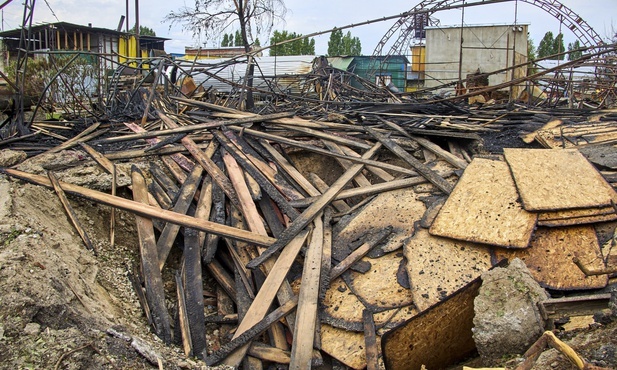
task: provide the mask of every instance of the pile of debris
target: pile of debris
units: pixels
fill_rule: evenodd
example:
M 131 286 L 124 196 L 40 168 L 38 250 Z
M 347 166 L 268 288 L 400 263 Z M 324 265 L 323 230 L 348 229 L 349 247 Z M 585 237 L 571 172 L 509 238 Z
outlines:
M 33 134 L 1 140 L 0 171 L 11 177 L 53 189 L 90 256 L 103 259 L 117 245 L 129 242 L 115 238 L 130 212 L 137 240 L 123 270 L 151 330 L 166 345 L 177 344 L 186 358 L 196 358 L 211 366 L 223 364 L 257 369 L 269 364 L 303 368 L 337 362 L 354 369 L 447 368 L 478 353 L 486 365 L 497 365 L 503 355 L 534 351 L 508 365 L 528 367 L 549 343 L 578 365 L 617 366 L 614 360 L 584 359 L 543 331 L 565 317 L 605 312 L 607 322 L 613 321 L 608 311 L 617 257 L 613 247 L 617 215 L 615 130 L 617 117 L 613 111 L 584 107 L 539 107 L 517 102 L 458 103 L 459 99 L 494 91 L 474 75 L 467 78 L 477 85 L 468 94 L 453 98 L 418 99 L 363 81 L 364 91 L 345 83 L 352 77 L 321 62 L 307 75 L 286 77 L 300 95 L 287 94 L 264 82 L 250 90 L 258 98 L 252 111 L 243 110 L 248 89 L 232 81 L 221 81 L 215 70 L 226 65 L 206 66 L 194 70 L 231 87 L 227 94 L 200 87 L 191 78 L 159 87 L 160 69 L 150 86 L 139 83 L 135 89 L 113 84 L 107 99 L 107 119 L 32 123 Z M 84 224 L 72 195 L 107 209 L 103 221 Z M 84 307 L 103 296 L 76 278 L 67 287 Z M 176 365 L 135 339 L 130 341 L 154 366 Z M 122 342 L 126 332 L 113 327 L 105 332 Z M 5 248 L 14 240 L 12 229 L 1 233 Z M 493 335 L 490 322 L 513 329 Z M 91 235 L 107 233 L 104 245 Z M 6 253 L 8 262 L 28 260 Z M 517 326 L 526 316 L 531 322 Z
M 542 150 L 517 138 L 521 132 L 545 145 L 555 122 L 594 122 L 590 117 L 611 117 L 612 112 L 574 110 L 520 111 L 494 106 L 475 110 L 445 102 L 362 104 L 303 118 L 281 109 L 263 114 L 250 113 L 200 99 L 148 99 L 140 123 L 91 125 L 79 135 L 1 172 L 10 176 L 54 189 L 63 200 L 66 193 L 134 213 L 139 242 L 139 258 L 127 270 L 148 323 L 164 344 L 179 343 L 186 356 L 201 358 L 207 365 L 258 367 L 262 361 L 302 368 L 323 364 L 325 354 L 354 369 L 379 368 L 383 353 L 386 368 L 447 367 L 473 354 L 473 300 L 478 294 L 480 276 L 505 260 L 522 259 L 535 280 L 558 297 L 572 291 L 605 292 L 616 258 L 612 245 L 616 214 L 612 172 L 602 175 L 575 149 Z M 86 247 L 98 253 L 68 201 L 63 202 Z M 561 141 L 579 145 L 575 138 L 590 134 L 572 123 L 572 130 L 559 130 Z M 74 153 L 74 168 L 60 168 L 52 162 L 55 153 Z M 486 151 L 487 144 L 526 148 Z M 597 238 L 596 231 L 608 224 L 610 237 Z M 121 198 L 116 192 L 128 184 L 133 195 Z M 220 341 L 207 334 L 215 324 L 220 333 Z M 607 120 L 602 134 L 608 135 L 615 121 Z M 428 335 L 419 336 L 404 330 L 411 327 Z M 600 307 L 608 307 L 609 297 L 603 294 Z M 113 246 L 114 212 L 110 224 Z M 442 333 L 453 328 L 456 335 Z

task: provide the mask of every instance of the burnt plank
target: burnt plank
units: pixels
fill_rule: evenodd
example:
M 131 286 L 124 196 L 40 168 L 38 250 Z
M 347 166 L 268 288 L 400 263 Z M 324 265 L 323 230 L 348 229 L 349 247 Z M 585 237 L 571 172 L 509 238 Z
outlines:
M 142 271 L 144 278 L 146 296 L 150 309 L 155 332 L 167 345 L 171 342 L 171 333 L 169 313 L 166 308 L 162 276 L 159 267 L 159 261 L 152 222 L 149 218 L 136 215 L 136 222 L 140 244 L 140 252 Z M 148 198 L 147 191 L 143 175 L 137 167 L 133 165 L 132 172 L 133 195 L 137 202 L 142 203 L 146 203 Z
M 120 197 L 111 195 L 60 181 L 60 185 L 65 192 L 72 194 L 100 203 L 119 208 L 142 216 L 146 216 L 163 220 L 169 222 L 176 223 L 182 226 L 195 228 L 200 230 L 235 239 L 263 246 L 269 246 L 273 244 L 276 239 L 264 236 L 251 232 L 204 220 L 197 219 L 186 215 L 158 208 L 145 203 L 133 201 Z M 9 168 L 0 168 L 0 172 L 19 179 L 50 188 L 52 187 L 49 179 L 44 176 L 31 174 L 21 171 Z M 145 201 L 147 202 L 147 193 Z
M 186 228 L 184 236 L 183 265 L 183 276 L 185 292 L 185 301 L 190 331 L 193 355 L 200 354 L 207 349 L 205 333 L 206 332 L 204 310 L 202 270 L 199 240 L 199 233 L 196 229 Z
M 350 181 L 363 169 L 364 165 L 360 164 L 354 164 L 351 168 L 344 173 L 321 197 L 307 208 L 295 221 L 291 223 L 274 243 L 258 257 L 251 261 L 246 267 L 255 268 L 261 264 L 275 253 L 279 251 L 283 248 L 320 213 L 335 197 L 349 181 Z M 370 158 L 378 151 L 381 146 L 378 142 L 373 148 L 364 154 L 362 158 Z
M 453 186 L 435 172 L 418 160 L 393 141 L 381 133 L 369 127 L 365 127 L 366 131 L 370 134 L 400 158 L 406 162 L 416 170 L 424 177 L 433 184 L 447 194 L 451 193 Z
M 95 255 L 98 255 L 87 233 L 81 224 L 68 200 L 65 193 L 62 189 L 57 178 L 52 171 L 48 171 L 48 176 L 55 191 L 58 196 L 60 201 L 63 206 L 68 217 L 71 222 L 80 236 L 85 245 L 87 249 L 93 251 Z
M 201 179 L 203 170 L 200 166 L 195 166 L 187 179 L 179 191 L 176 203 L 174 204 L 173 211 L 182 214 L 186 214 L 191 204 L 196 191 Z M 167 223 L 158 239 L 156 244 L 159 258 L 159 266 L 162 271 L 163 267 L 175 240 L 180 229 L 180 225 L 171 223 Z

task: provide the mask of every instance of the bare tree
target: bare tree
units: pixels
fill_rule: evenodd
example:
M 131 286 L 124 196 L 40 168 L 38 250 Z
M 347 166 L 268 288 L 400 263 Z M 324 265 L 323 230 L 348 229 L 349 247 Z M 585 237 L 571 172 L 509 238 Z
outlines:
M 181 24 L 184 30 L 191 31 L 194 37 L 203 35 L 208 39 L 217 38 L 229 29 L 235 28 L 236 23 L 239 28 L 244 48 L 248 54 L 251 50 L 251 43 L 261 33 L 269 34 L 275 24 L 284 20 L 287 10 L 283 0 L 196 0 L 193 7 L 184 6 L 176 11 L 172 11 L 165 17 L 165 21 L 171 24 Z M 253 77 L 253 66 L 251 63 L 247 77 L 247 95 L 246 108 L 249 109 L 253 106 L 251 90 Z

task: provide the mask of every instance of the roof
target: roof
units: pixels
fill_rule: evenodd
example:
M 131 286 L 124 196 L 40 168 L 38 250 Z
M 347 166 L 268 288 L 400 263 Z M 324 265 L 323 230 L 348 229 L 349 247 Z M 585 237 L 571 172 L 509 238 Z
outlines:
M 328 57 L 327 59 L 331 66 L 338 69 L 343 70 L 347 70 L 349 66 L 350 66 L 354 59 L 354 57 Z
M 53 23 L 44 23 L 33 25 L 31 28 L 31 32 L 36 32 L 51 28 L 54 28 L 64 30 L 78 31 L 96 33 L 102 33 L 118 35 L 126 35 L 130 33 L 110 29 L 94 27 L 87 25 L 82 25 L 65 22 L 57 22 Z M 21 32 L 21 27 L 16 29 L 0 32 L 0 38 L 20 38 Z M 170 39 L 161 37 L 140 35 L 144 40 L 159 41 L 170 40 Z
M 388 62 L 397 63 L 402 63 L 409 64 L 409 61 L 407 57 L 403 55 L 389 55 L 384 56 L 346 56 L 328 57 L 327 59 L 331 66 L 338 69 L 344 70 L 348 70 L 349 66 L 355 61 L 362 60 L 362 61 L 371 60 L 376 60 L 382 63 Z

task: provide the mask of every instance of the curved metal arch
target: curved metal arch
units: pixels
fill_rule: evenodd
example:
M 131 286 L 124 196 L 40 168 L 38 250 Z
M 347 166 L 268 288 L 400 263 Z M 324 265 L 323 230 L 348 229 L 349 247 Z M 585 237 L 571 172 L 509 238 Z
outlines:
M 406 15 L 398 19 L 382 38 L 373 52 L 373 56 L 383 55 L 383 48 L 396 32 L 400 30 L 400 34 L 390 49 L 388 55 L 402 54 L 403 48 L 408 41 L 412 32 L 416 27 L 416 19 L 415 15 L 422 13 L 427 13 L 429 17 L 434 13 L 441 10 L 471 6 L 484 5 L 512 1 L 519 1 L 533 5 L 545 11 L 555 17 L 574 33 L 577 38 L 587 47 L 599 45 L 603 43 L 602 38 L 579 16 L 570 9 L 556 0 L 479 0 L 475 1 L 465 0 L 426 0 L 421 2 L 409 11 L 405 13 Z

